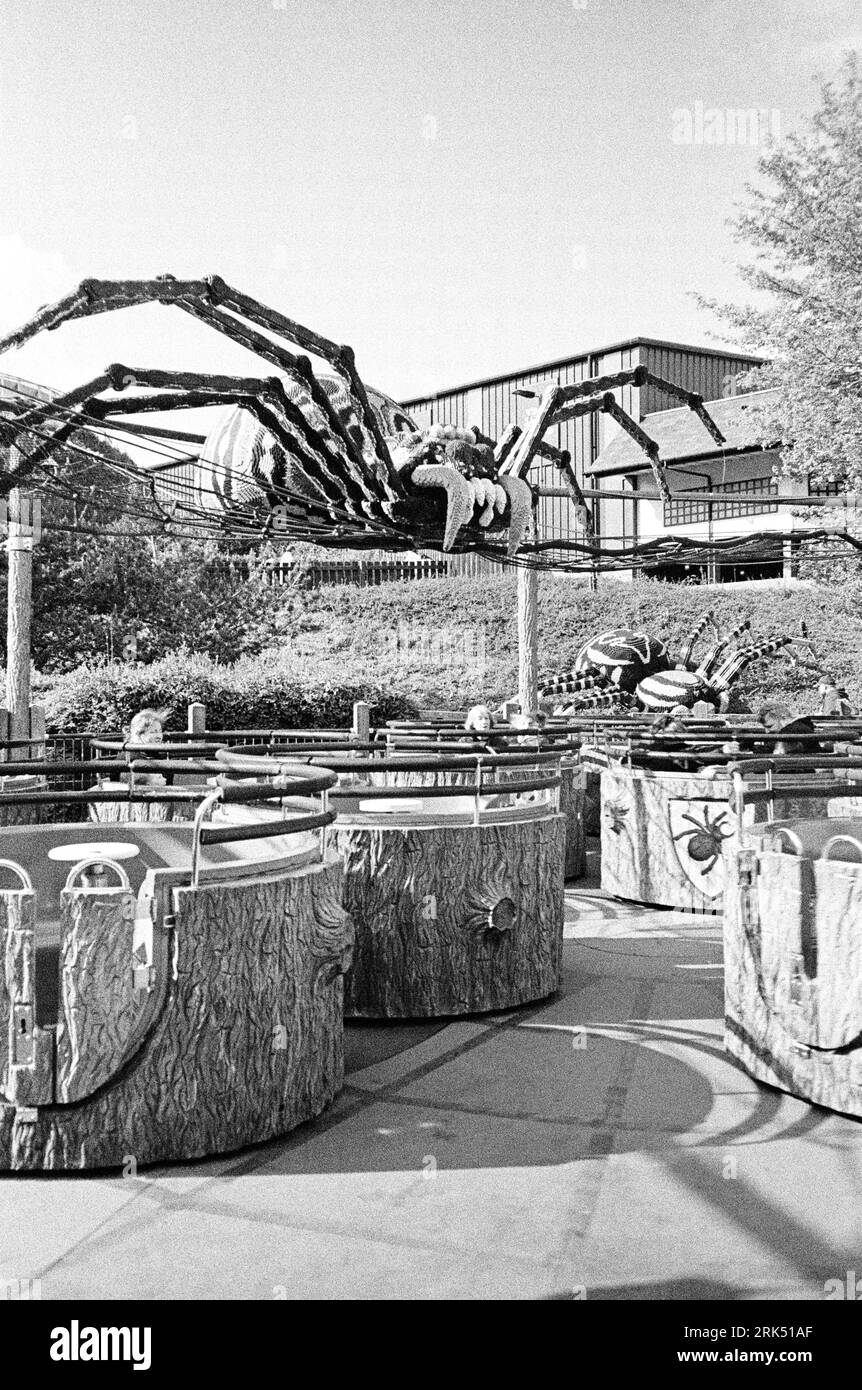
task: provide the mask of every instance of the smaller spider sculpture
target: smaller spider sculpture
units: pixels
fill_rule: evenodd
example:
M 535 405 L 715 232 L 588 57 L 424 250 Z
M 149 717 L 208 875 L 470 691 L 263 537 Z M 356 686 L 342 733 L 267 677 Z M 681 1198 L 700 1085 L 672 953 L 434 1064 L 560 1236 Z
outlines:
M 639 682 L 648 675 L 663 668 L 668 662 L 667 648 L 664 643 L 642 632 L 621 628 L 607 631 L 590 638 L 578 651 L 572 670 L 545 683 L 541 691 L 542 699 L 557 694 L 577 693 L 595 689 L 601 695 L 618 693 L 633 695 Z
M 603 706 L 657 712 L 682 707 L 690 709 L 700 701 L 723 713 L 729 706 L 732 685 L 750 663 L 779 651 L 794 640 L 787 636 L 736 648 L 735 644 L 750 628 L 750 621 L 744 621 L 713 644 L 699 662 L 693 654 L 698 641 L 709 624 L 715 625 L 712 613 L 705 615 L 691 632 L 674 666 L 663 643 L 644 634 L 618 630 L 593 639 L 580 650 L 573 671 L 542 686 L 543 700 L 563 693 L 576 697 L 568 707 L 558 706 L 554 713 L 569 715 Z M 593 669 L 583 675 L 585 665 Z
M 685 851 L 691 859 L 702 866 L 699 873 L 704 876 L 708 874 L 721 857 L 723 842 L 733 837 L 733 830 L 724 826 L 729 814 L 726 810 L 720 810 L 712 820 L 709 807 L 705 805 L 701 821 L 696 814 L 687 813 L 682 816 L 682 820 L 690 823 L 690 827 L 672 836 L 673 841 L 686 840 Z

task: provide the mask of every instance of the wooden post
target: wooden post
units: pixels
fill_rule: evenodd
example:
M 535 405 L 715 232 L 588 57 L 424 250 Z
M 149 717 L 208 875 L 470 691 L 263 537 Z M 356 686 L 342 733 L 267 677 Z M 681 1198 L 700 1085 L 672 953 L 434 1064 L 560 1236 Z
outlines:
M 206 728 L 206 709 L 205 704 L 197 702 L 189 704 L 187 708 L 188 714 L 187 730 L 191 734 L 201 734 L 205 732 Z
M 530 713 L 538 708 L 538 571 L 534 568 L 522 564 L 517 571 L 518 659 L 518 693 L 522 713 Z
M 32 601 L 32 553 L 33 539 L 31 498 L 18 488 L 12 488 L 8 497 L 6 549 L 8 560 L 7 595 L 7 655 L 6 702 L 10 716 L 9 739 L 28 739 L 30 732 L 30 680 Z M 12 445 L 9 454 L 8 468 L 11 472 L 18 464 L 18 450 Z M 14 751 L 22 758 L 28 757 L 29 747 Z
M 370 706 L 365 702 L 354 702 L 353 710 L 352 741 L 360 743 L 369 743 L 370 731 Z

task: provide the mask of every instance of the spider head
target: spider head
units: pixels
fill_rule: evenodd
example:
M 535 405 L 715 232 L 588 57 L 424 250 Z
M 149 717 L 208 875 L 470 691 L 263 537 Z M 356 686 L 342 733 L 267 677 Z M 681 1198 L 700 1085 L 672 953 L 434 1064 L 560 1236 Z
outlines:
M 481 528 L 509 526 L 509 553 L 513 554 L 520 544 L 529 523 L 532 507 L 532 494 L 527 484 L 517 474 L 498 474 L 492 447 L 471 430 L 437 423 L 421 433 L 404 436 L 399 447 L 393 450 L 393 459 L 402 480 L 409 488 L 443 489 L 446 497 L 446 514 L 443 549 L 451 549 L 460 530 L 465 524 L 476 523 Z
M 400 435 L 391 449 L 394 463 L 399 470 L 406 469 L 410 472 L 419 465 L 453 467 L 466 478 L 479 477 L 496 478 L 493 450 L 489 446 L 478 442 L 474 430 L 436 424 L 421 432 L 414 431 Z

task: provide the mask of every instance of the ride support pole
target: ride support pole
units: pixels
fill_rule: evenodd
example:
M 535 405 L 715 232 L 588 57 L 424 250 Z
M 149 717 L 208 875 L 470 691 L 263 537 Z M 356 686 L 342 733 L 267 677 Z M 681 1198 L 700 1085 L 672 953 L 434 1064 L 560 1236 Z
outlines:
M 10 717 L 9 735 L 11 739 L 26 739 L 30 738 L 32 586 L 33 513 L 31 496 L 14 487 L 7 499 L 7 539 L 5 544 L 8 562 L 7 591 L 7 647 L 6 702 Z M 18 465 L 18 450 L 11 447 L 8 467 L 10 471 Z
M 538 705 L 538 572 L 535 568 L 521 565 L 517 572 L 518 681 L 518 695 L 522 713 L 536 712 Z

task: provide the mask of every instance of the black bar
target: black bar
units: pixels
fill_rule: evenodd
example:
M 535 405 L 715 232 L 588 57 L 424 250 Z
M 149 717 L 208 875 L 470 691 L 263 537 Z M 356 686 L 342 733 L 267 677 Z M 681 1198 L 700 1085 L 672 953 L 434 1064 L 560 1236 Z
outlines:
M 199 833 L 201 844 L 207 845 L 250 840 L 313 830 L 330 824 L 337 818 L 334 810 L 313 815 L 226 827 L 203 826 Z
M 525 791 L 547 789 L 561 785 L 562 778 L 558 773 L 532 779 L 521 782 L 500 782 L 493 780 L 480 783 L 473 781 L 450 785 L 401 785 L 392 787 L 358 786 L 334 789 L 330 794 L 332 800 L 437 798 L 499 794 L 519 794 Z

